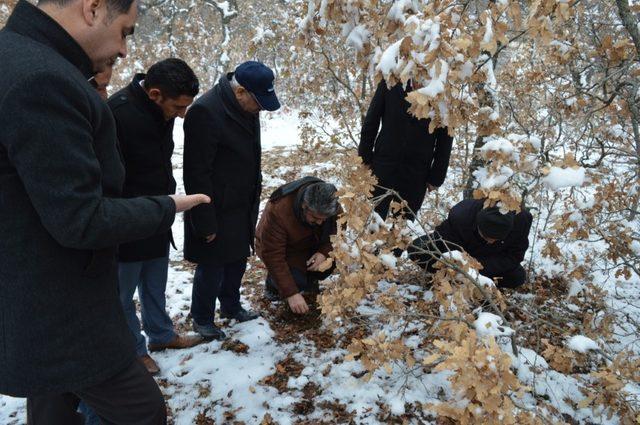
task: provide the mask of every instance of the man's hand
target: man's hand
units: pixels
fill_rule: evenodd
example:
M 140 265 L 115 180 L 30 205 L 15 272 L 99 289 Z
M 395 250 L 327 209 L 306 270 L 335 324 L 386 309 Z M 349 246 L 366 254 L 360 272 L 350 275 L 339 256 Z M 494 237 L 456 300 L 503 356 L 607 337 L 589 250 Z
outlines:
M 303 296 L 299 292 L 287 298 L 287 301 L 292 312 L 296 314 L 306 314 L 309 310 L 308 306 Z
M 309 271 L 319 271 L 318 267 L 325 261 L 327 257 L 323 254 L 319 252 L 316 252 L 306 263 L 308 272 Z
M 210 197 L 206 195 L 202 194 L 195 194 L 193 195 L 169 195 L 173 200 L 176 206 L 176 213 L 181 212 L 189 210 L 194 207 L 200 204 L 205 203 L 210 203 L 211 201 Z
M 438 187 L 433 185 L 429 183 L 427 183 L 427 190 L 428 192 L 437 191 L 438 189 Z
M 212 234 L 205 237 L 205 241 L 206 243 L 210 243 L 215 239 L 217 234 Z

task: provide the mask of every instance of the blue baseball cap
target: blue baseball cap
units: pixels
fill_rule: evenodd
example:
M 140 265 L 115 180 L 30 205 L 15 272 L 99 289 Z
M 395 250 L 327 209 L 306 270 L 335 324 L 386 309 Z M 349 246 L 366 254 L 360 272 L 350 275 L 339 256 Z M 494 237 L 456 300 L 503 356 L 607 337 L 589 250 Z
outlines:
M 273 83 L 275 77 L 273 71 L 268 67 L 262 63 L 255 61 L 248 61 L 237 66 L 234 74 L 237 82 L 252 94 L 262 109 L 269 111 L 275 111 L 281 107 L 276 95 Z

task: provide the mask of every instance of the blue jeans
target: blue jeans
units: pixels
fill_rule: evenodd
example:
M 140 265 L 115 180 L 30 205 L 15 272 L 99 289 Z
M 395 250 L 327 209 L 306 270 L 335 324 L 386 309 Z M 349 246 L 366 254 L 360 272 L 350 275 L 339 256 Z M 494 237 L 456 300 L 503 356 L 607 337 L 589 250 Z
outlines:
M 242 278 L 245 272 L 247 261 L 246 257 L 244 259 L 222 265 L 198 264 L 195 272 L 192 293 L 191 315 L 196 323 L 200 325 L 213 324 L 215 315 L 216 299 L 220 300 L 221 308 L 225 313 L 233 314 L 241 308 L 239 292 Z
M 171 319 L 165 310 L 166 302 L 165 294 L 168 270 L 168 256 L 147 261 L 133 262 L 119 262 L 119 284 L 120 298 L 127 322 L 136 340 L 136 350 L 139 357 L 148 354 L 144 336 L 141 333 L 140 322 L 136 314 L 135 304 L 132 298 L 137 287 L 141 305 L 142 323 L 150 344 L 164 344 L 169 342 L 176 336 Z
M 81 401 L 78 407 L 78 411 L 84 415 L 85 420 L 84 425 L 100 425 L 101 421 L 95 412 L 83 401 Z

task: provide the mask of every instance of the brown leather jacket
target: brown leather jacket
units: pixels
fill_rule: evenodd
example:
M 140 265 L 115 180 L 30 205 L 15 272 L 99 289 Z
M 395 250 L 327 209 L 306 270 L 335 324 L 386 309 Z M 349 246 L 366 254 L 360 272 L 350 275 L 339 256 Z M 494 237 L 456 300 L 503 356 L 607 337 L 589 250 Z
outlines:
M 320 252 L 327 256 L 332 249 L 330 236 L 336 233 L 336 217 L 329 218 L 322 226 L 311 227 L 303 223 L 299 217 L 301 213 L 296 213 L 298 195 L 304 186 L 294 192 L 275 200 L 271 200 L 267 203 L 257 227 L 255 243 L 256 253 L 262 260 L 278 286 L 279 293 L 284 298 L 294 295 L 298 292 L 297 286 L 291 273 L 290 268 L 306 271 L 306 262 L 315 252 Z

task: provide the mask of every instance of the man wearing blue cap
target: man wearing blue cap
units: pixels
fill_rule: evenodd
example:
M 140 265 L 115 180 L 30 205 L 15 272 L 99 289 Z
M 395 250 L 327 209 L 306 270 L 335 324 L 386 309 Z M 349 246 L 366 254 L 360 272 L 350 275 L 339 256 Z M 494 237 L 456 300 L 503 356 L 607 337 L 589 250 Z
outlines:
M 261 62 L 249 61 L 238 66 L 235 71 L 222 76 L 217 84 L 193 104 L 185 117 L 184 180 L 186 193 L 206 193 L 214 199 L 208 208 L 197 208 L 185 216 L 185 259 L 197 263 L 193 286 L 191 311 L 194 329 L 207 339 L 222 339 L 226 336 L 214 323 L 216 299 L 221 301 L 221 317 L 234 319 L 241 322 L 257 318 L 257 314 L 241 307 L 239 291 L 250 251 L 253 247 L 261 190 L 261 155 L 259 114 L 261 110 L 276 111 L 280 106 L 274 88 L 274 73 Z

